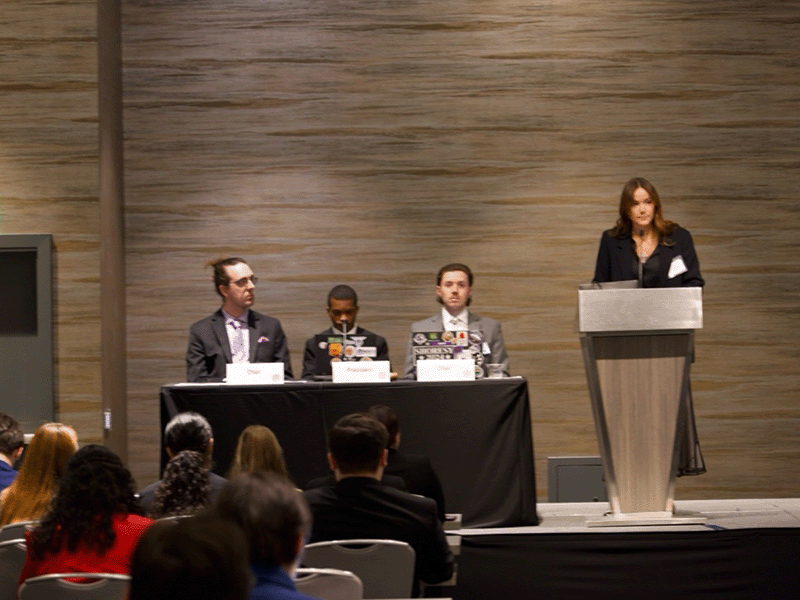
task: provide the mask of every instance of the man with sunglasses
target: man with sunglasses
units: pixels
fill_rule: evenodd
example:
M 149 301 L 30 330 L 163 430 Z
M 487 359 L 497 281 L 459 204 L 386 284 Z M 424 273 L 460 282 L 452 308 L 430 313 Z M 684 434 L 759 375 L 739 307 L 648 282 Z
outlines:
M 357 325 L 358 303 L 356 291 L 351 287 L 346 285 L 337 285 L 328 293 L 328 302 L 327 313 L 331 320 L 332 326 L 324 331 L 320 335 L 333 336 L 345 334 L 349 338 L 356 336 L 375 336 L 375 356 L 373 360 L 389 361 L 388 345 L 385 339 Z M 304 353 L 302 378 L 307 379 L 317 378 L 322 379 L 331 377 L 331 369 L 329 361 L 317 361 L 317 354 L 324 351 L 327 355 L 328 350 L 319 347 L 316 336 L 306 341 Z M 326 363 L 322 367 L 319 363 Z
M 284 362 L 285 378 L 293 378 L 287 341 L 279 321 L 251 309 L 254 299 L 255 286 L 258 280 L 245 260 L 237 257 L 232 257 L 210 262 L 215 288 L 223 301 L 222 307 L 211 315 L 191 325 L 186 357 L 187 369 L 187 381 L 192 382 L 222 381 L 226 374 L 226 364 L 240 362 L 260 363 L 273 362 Z

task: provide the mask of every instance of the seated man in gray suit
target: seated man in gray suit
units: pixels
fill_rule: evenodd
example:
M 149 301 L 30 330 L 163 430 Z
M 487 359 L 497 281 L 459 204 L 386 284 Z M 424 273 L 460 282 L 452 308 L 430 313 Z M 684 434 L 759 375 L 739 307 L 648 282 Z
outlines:
M 285 378 L 293 378 L 287 341 L 279 320 L 250 309 L 255 299 L 255 286 L 258 280 L 247 263 L 241 258 L 233 257 L 210 262 L 215 288 L 223 301 L 222 307 L 211 315 L 191 325 L 186 358 L 188 382 L 222 381 L 226 376 L 226 365 L 230 363 L 259 363 L 284 362 Z
M 475 314 L 468 310 L 471 300 L 473 275 L 468 266 L 460 263 L 451 263 L 441 268 L 438 272 L 436 290 L 437 300 L 442 306 L 441 311 L 432 317 L 413 323 L 411 327 L 411 336 L 418 332 L 449 331 L 479 331 L 482 335 L 481 352 L 484 358 L 484 364 L 491 363 L 503 364 L 503 373 L 508 374 L 508 358 L 503 339 L 500 323 L 493 319 Z M 407 352 L 404 373 L 405 378 L 414 378 L 416 374 L 411 338 L 410 336 Z

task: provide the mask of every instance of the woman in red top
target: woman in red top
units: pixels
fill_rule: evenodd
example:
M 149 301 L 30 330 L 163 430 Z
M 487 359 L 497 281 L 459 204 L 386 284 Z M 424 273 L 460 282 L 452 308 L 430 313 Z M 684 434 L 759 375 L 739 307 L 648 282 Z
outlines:
M 96 572 L 128 574 L 131 555 L 141 535 L 154 521 L 141 516 L 141 511 L 135 499 L 135 485 L 132 477 L 117 455 L 100 445 L 89 445 L 77 451 L 69 460 L 51 508 L 27 538 L 27 558 L 20 577 L 20 584 L 28 578 L 51 573 L 74 572 Z

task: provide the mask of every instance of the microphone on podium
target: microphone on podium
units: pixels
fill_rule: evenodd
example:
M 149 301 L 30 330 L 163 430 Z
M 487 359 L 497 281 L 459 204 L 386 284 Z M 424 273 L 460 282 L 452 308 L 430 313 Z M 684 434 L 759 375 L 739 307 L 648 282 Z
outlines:
M 642 288 L 643 286 L 643 265 L 645 258 L 644 254 L 644 250 L 642 248 L 642 252 L 639 256 L 638 275 L 639 283 L 639 287 Z M 642 243 L 644 242 L 644 229 L 641 228 L 638 230 L 638 234 Z
M 342 341 L 342 360 L 347 360 L 346 349 L 346 339 L 348 322 L 347 318 L 342 318 L 341 321 L 342 332 L 343 336 Z

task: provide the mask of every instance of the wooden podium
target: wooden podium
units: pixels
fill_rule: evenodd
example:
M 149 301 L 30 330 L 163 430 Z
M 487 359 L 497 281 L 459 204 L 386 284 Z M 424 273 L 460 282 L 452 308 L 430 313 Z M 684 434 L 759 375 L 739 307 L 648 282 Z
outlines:
M 649 288 L 645 289 L 580 289 L 578 317 L 583 355 L 611 510 L 609 517 L 586 523 L 591 526 L 683 524 L 703 522 L 702 517 L 676 518 L 673 513 L 675 478 L 677 463 L 677 434 L 685 416 L 684 392 L 688 389 L 689 368 L 692 354 L 694 330 L 702 327 L 702 288 Z

